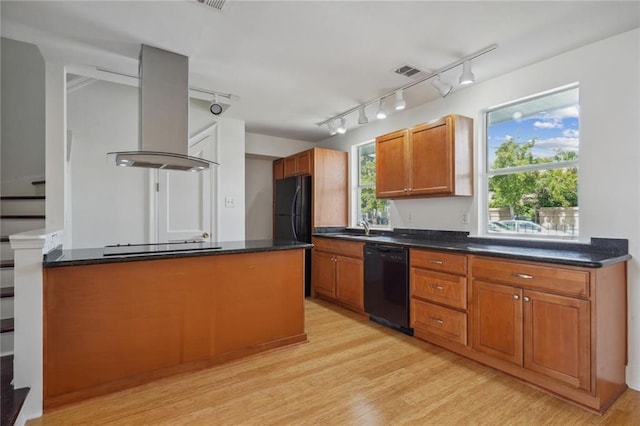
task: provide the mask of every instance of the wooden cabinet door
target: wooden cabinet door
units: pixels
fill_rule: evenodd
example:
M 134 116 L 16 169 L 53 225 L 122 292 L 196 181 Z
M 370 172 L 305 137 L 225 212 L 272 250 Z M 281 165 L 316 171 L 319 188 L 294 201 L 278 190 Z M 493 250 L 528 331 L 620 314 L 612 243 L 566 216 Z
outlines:
M 273 180 L 282 179 L 284 176 L 284 159 L 278 159 L 280 160 L 275 160 L 273 163 Z
M 522 337 L 522 289 L 473 280 L 472 285 L 472 321 L 473 339 L 472 346 L 476 350 L 518 365 L 522 365 L 523 350 Z
M 296 155 L 296 174 L 301 175 L 307 175 L 312 174 L 312 159 L 311 150 L 309 150 Z
M 408 183 L 409 195 L 447 195 L 453 193 L 454 168 L 453 159 L 454 155 L 453 148 L 453 139 L 451 121 L 451 117 L 446 117 L 435 122 L 418 126 L 410 129 L 408 147 L 409 173 Z
M 363 261 L 364 260 L 341 256 L 336 256 L 336 283 L 337 299 L 342 302 L 360 310 L 364 310 L 363 297 L 363 289 L 364 283 L 363 270 L 364 266 Z
M 283 169 L 284 177 L 286 177 L 295 176 L 297 172 L 296 162 L 296 158 L 294 157 L 288 157 L 283 159 L 284 163 Z
M 313 250 L 312 259 L 312 287 L 314 292 L 318 293 L 331 298 L 336 298 L 336 289 L 335 256 L 329 253 L 320 251 Z
M 590 358 L 591 349 L 590 340 L 590 301 L 532 291 L 525 291 L 523 300 L 524 314 L 524 366 L 528 369 L 541 373 L 579 388 L 590 391 L 591 386 L 590 373 L 591 369 Z
M 377 138 L 375 143 L 376 153 L 376 196 L 379 198 L 396 198 L 406 196 L 408 187 L 407 178 L 407 152 L 408 130 L 400 130 Z

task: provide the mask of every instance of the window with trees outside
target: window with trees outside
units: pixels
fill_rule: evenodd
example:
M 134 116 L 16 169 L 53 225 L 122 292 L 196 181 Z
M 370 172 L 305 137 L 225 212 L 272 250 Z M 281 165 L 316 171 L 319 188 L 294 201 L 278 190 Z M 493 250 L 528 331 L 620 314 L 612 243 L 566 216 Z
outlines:
M 579 233 L 578 182 L 579 138 L 579 88 L 575 85 L 488 110 L 486 114 L 487 202 L 487 234 L 507 236 L 512 235 L 530 237 L 576 239 Z
M 376 198 L 376 192 L 375 188 L 376 178 L 375 155 L 375 142 L 373 141 L 357 147 L 358 170 L 357 187 L 357 211 L 357 224 L 365 220 L 373 227 L 389 227 L 390 219 L 389 204 L 388 200 Z

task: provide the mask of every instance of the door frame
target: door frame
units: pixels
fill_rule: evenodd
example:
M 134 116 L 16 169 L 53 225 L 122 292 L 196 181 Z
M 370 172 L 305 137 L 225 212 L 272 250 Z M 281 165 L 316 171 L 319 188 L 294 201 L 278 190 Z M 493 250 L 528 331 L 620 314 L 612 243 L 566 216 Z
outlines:
M 150 243 L 158 243 L 159 235 L 159 199 L 158 195 L 159 173 L 158 169 L 150 169 L 147 175 L 147 214 L 148 218 L 147 239 Z M 212 166 L 210 176 L 210 229 L 211 241 L 216 241 L 219 227 L 219 219 L 217 195 L 219 191 L 219 172 L 217 166 Z M 217 162 L 219 154 L 218 133 L 218 121 L 213 121 L 195 132 L 190 136 L 188 146 L 190 148 L 208 138 L 214 138 L 213 155 L 209 160 Z

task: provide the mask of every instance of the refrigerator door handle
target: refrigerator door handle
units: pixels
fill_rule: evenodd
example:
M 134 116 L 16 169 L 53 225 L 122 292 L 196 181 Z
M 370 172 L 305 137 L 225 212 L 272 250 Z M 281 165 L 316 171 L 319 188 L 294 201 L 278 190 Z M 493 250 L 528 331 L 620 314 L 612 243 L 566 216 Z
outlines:
M 296 216 L 296 205 L 299 193 L 301 188 L 299 184 L 296 189 L 296 191 L 294 195 L 291 207 L 291 222 L 292 230 L 294 238 L 297 242 L 298 236 L 296 230 L 296 226 L 295 222 Z

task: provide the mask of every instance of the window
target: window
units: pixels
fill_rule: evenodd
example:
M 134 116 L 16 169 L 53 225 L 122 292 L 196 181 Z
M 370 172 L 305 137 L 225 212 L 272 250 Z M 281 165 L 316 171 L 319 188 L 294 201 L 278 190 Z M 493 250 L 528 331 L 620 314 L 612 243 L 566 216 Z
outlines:
M 360 221 L 365 220 L 374 227 L 389 227 L 390 221 L 389 203 L 388 200 L 376 198 L 375 183 L 376 183 L 375 154 L 375 142 L 371 141 L 357 147 L 357 198 L 357 203 L 356 226 Z
M 514 235 L 531 237 L 576 239 L 579 233 L 578 206 L 579 109 L 579 90 L 577 86 L 572 86 L 488 110 L 486 114 L 487 204 L 487 233 L 493 235 Z

